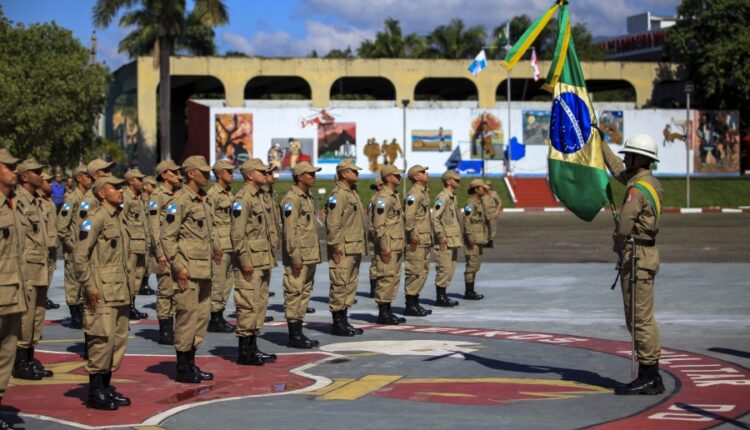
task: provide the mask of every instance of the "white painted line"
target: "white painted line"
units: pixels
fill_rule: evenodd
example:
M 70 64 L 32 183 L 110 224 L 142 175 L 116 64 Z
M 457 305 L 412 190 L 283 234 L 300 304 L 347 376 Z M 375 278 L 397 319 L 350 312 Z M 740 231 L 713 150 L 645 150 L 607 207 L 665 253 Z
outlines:
M 683 214 L 691 214 L 702 213 L 702 208 L 680 208 L 680 213 Z
M 523 208 L 505 208 L 501 211 L 509 213 L 520 213 L 525 212 L 525 209 Z
M 544 210 L 544 212 L 564 212 L 565 210 L 565 208 L 553 207 L 545 207 Z
M 730 208 L 722 208 L 721 211 L 723 213 L 742 213 L 742 209 Z
M 750 209 L 750 206 L 739 206 L 739 209 Z

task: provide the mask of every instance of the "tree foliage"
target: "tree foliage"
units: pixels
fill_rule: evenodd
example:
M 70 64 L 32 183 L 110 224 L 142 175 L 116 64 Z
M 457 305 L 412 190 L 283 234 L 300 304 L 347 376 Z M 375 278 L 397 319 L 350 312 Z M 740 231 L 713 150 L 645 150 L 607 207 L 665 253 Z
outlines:
M 743 109 L 743 122 L 746 118 L 750 104 L 750 25 L 750 3 L 746 0 L 683 0 L 678 8 L 678 22 L 668 31 L 668 53 L 672 61 L 679 63 L 687 76 L 695 85 L 695 93 L 701 106 L 705 108 L 733 109 L 738 108 Z
M 385 30 L 377 33 L 374 40 L 367 40 L 363 41 L 357 51 L 360 58 L 418 58 L 424 55 L 427 48 L 425 39 L 414 33 L 404 36 L 399 21 L 389 17 L 385 21 Z
M 465 23 L 460 19 L 454 19 L 449 24 L 436 27 L 426 38 L 428 47 L 426 56 L 430 58 L 461 59 L 466 59 L 473 58 L 485 45 L 485 40 L 487 37 L 486 29 L 482 26 L 467 27 Z
M 26 25 L 12 23 L 5 18 L 0 9 L 0 146 L 9 148 L 14 155 L 21 158 L 33 156 L 42 162 L 71 166 L 77 164 L 83 155 L 94 146 L 94 129 L 98 115 L 103 113 L 108 72 L 102 65 L 88 64 L 90 53 L 70 32 L 54 23 Z

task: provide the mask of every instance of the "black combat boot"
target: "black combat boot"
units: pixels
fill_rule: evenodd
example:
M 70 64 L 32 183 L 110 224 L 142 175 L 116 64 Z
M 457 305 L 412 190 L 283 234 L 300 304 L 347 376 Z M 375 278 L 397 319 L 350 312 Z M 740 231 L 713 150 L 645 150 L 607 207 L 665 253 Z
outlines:
M 468 283 L 468 281 L 465 285 L 465 293 L 463 298 L 466 300 L 480 300 L 484 298 L 484 295 L 476 293 L 475 289 L 474 288 L 474 283 Z
M 201 380 L 206 381 L 213 380 L 214 376 L 212 372 L 205 372 L 200 369 L 195 363 L 195 359 L 196 349 L 194 348 L 188 352 L 188 356 L 190 365 L 193 372 L 199 376 Z
M 369 298 L 374 298 L 375 296 L 375 292 L 377 284 L 377 281 L 371 279 L 370 282 L 370 289 Z
M 14 365 L 12 372 L 12 376 L 19 379 L 30 380 L 41 380 L 43 376 L 35 370 L 29 359 L 29 350 L 18 348 L 16 354 Z
M 159 336 L 158 343 L 164 345 L 174 345 L 173 320 L 174 319 L 171 318 L 167 319 L 159 319 Z
M 265 363 L 274 362 L 277 360 L 277 355 L 272 353 L 266 353 L 260 350 L 257 345 L 257 336 L 251 336 L 251 346 L 250 344 L 251 349 L 256 356 L 261 358 Z
M 288 321 L 289 339 L 287 345 L 288 347 L 300 349 L 310 349 L 319 345 L 318 341 L 307 338 L 303 333 L 303 323 L 300 319 L 295 321 Z
M 212 312 L 211 314 L 207 330 L 214 333 L 232 333 L 235 328 L 223 319 L 223 314 L 222 310 L 218 310 L 220 311 Z
M 131 402 L 129 398 L 116 391 L 116 388 L 111 384 L 112 372 L 109 372 L 102 375 L 103 390 L 109 398 L 111 400 L 118 406 L 130 406 Z
M 259 366 L 265 364 L 265 362 L 260 355 L 255 354 L 252 345 L 254 336 L 248 336 L 246 337 L 238 337 L 238 356 L 237 363 L 241 365 L 250 365 Z
M 267 316 L 269 315 L 265 316 L 264 321 L 264 322 L 268 323 L 266 322 L 271 322 L 275 319 L 274 318 L 273 316 Z
M 39 374 L 43 377 L 51 377 L 55 374 L 53 371 L 45 369 L 41 362 L 33 357 L 35 351 L 34 347 L 28 348 L 28 360 L 30 364 L 33 368 L 35 372 Z
M 446 288 L 436 287 L 436 299 L 435 306 L 442 307 L 454 307 L 459 305 L 459 302 L 452 300 L 448 297 L 446 292 Z
M 143 277 L 142 282 L 138 292 L 138 295 L 154 295 L 155 291 L 151 288 L 150 287 L 148 283 L 148 277 Z
M 343 310 L 344 322 L 345 324 L 349 329 L 351 331 L 356 335 L 362 335 L 364 332 L 364 330 L 360 328 L 357 328 L 350 324 L 348 318 L 348 308 Z
M 118 406 L 109 396 L 105 390 L 104 387 L 102 374 L 89 374 L 89 390 L 87 402 L 87 407 L 99 410 L 117 410 Z
M 190 351 L 176 351 L 176 356 L 177 360 L 176 369 L 176 381 L 186 383 L 200 383 L 202 380 L 200 375 L 193 371 L 192 364 L 189 357 Z
M 432 310 L 422 307 L 419 301 L 419 294 L 418 294 L 414 297 L 416 297 L 416 307 L 420 309 L 422 311 L 426 313 L 426 315 L 430 315 L 432 314 Z
M 388 303 L 387 306 L 387 311 L 392 319 L 395 319 L 400 324 L 406 323 L 407 321 L 405 318 L 396 316 L 393 312 L 391 307 L 391 303 Z
M 404 315 L 408 316 L 412 316 L 421 317 L 431 314 L 431 310 L 429 313 L 426 309 L 419 307 L 418 296 L 406 295 L 406 305 Z
M 139 320 L 147 318 L 147 314 L 139 311 L 136 307 L 134 302 L 133 301 L 130 305 L 129 312 L 129 320 Z
M 378 324 L 387 325 L 397 325 L 406 322 L 406 318 L 400 318 L 393 314 L 390 308 L 390 303 L 386 303 L 384 304 L 378 304 L 379 312 L 377 322 Z
M 616 395 L 655 395 L 663 393 L 665 390 L 662 379 L 659 373 L 657 361 L 657 363 L 650 365 L 639 364 L 639 369 L 637 378 L 631 382 L 622 386 L 616 387 L 614 391 Z
M 356 334 L 348 328 L 344 321 L 345 315 L 344 310 L 340 310 L 338 311 L 332 311 L 333 325 L 332 323 L 331 334 L 335 336 L 351 337 Z
M 270 290 L 268 294 L 269 298 L 271 297 L 273 297 L 277 294 L 275 292 L 271 291 Z
M 70 315 L 70 321 L 69 328 L 80 329 L 83 327 L 83 318 L 82 305 L 77 304 L 75 305 L 69 305 Z
M 307 307 L 306 309 L 306 313 L 309 314 L 315 313 L 315 309 L 310 307 Z
M 60 305 L 56 303 L 55 303 L 49 299 L 47 299 L 45 305 L 45 309 L 47 310 L 56 309 L 60 308 Z

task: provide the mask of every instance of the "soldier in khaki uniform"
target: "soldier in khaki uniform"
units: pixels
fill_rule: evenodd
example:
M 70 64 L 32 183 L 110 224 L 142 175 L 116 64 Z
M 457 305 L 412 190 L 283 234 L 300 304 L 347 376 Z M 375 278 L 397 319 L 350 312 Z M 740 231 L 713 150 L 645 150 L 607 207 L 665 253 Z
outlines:
M 146 256 L 148 249 L 148 230 L 146 215 L 146 206 L 141 197 L 142 193 L 144 175 L 136 168 L 127 171 L 124 176 L 127 186 L 123 192 L 124 199 L 123 208 L 120 213 L 125 230 L 128 235 L 130 246 L 130 250 L 128 258 L 128 266 L 130 275 L 129 282 L 131 300 L 129 314 L 130 320 L 138 320 L 148 318 L 147 314 L 139 311 L 135 305 L 135 297 L 142 284 L 146 268 Z
M 259 365 L 276 360 L 276 354 L 266 354 L 257 348 L 257 338 L 264 324 L 268 303 L 268 287 L 271 269 L 277 265 L 270 243 L 268 212 L 264 204 L 262 187 L 267 181 L 266 173 L 270 168 L 259 159 L 253 158 L 243 163 L 240 168 L 244 179 L 244 185 L 236 195 L 232 207 L 232 217 L 230 231 L 234 253 L 235 301 L 237 312 L 237 323 L 236 334 L 238 338 L 239 352 L 237 363 L 243 365 Z
M 21 332 L 18 340 L 16 357 L 12 376 L 21 379 L 38 380 L 52 375 L 51 371 L 45 372 L 40 362 L 37 367 L 34 362 L 34 349 L 40 340 L 46 309 L 46 301 L 49 282 L 48 255 L 49 251 L 47 243 L 48 234 L 42 206 L 42 199 L 38 194 L 42 184 L 41 172 L 43 167 L 33 157 L 20 163 L 17 168 L 18 184 L 16 190 L 15 209 L 17 218 L 21 226 L 19 238 L 23 241 L 22 248 L 21 269 L 28 308 L 21 321 Z
M 320 244 L 318 239 L 315 209 L 310 190 L 315 185 L 315 173 L 321 170 L 306 162 L 300 162 L 295 165 L 293 172 L 294 185 L 281 201 L 281 208 L 283 225 L 282 232 L 282 260 L 284 267 L 283 287 L 284 287 L 285 316 L 287 320 L 289 335 L 287 346 L 294 348 L 309 349 L 319 345 L 318 341 L 307 338 L 302 331 L 303 321 L 312 291 L 316 266 L 321 260 Z
M 403 171 L 392 165 L 382 166 L 381 175 L 384 185 L 383 189 L 376 194 L 374 206 L 370 216 L 374 232 L 375 256 L 377 271 L 377 284 L 375 294 L 375 300 L 379 308 L 377 323 L 382 324 L 395 325 L 406 322 L 405 318 L 398 317 L 393 314 L 391 308 L 391 302 L 396 298 L 400 282 L 405 243 L 404 216 L 397 189 L 401 181 L 401 175 Z
M 155 268 L 158 284 L 156 298 L 156 310 L 159 323 L 159 344 L 170 345 L 174 344 L 174 335 L 173 320 L 175 313 L 175 286 L 169 268 L 168 262 L 163 250 L 160 238 L 161 226 L 164 222 L 166 214 L 166 209 L 176 193 L 182 186 L 182 178 L 179 173 L 179 167 L 171 160 L 165 160 L 156 165 L 156 173 L 161 185 L 152 195 L 148 206 L 149 216 L 149 231 L 152 244 L 151 251 L 157 264 Z
M 481 266 L 481 262 L 483 253 L 483 248 L 487 243 L 489 239 L 490 224 L 488 211 L 484 205 L 482 198 L 487 194 L 489 188 L 482 179 L 475 179 L 470 182 L 469 190 L 468 190 L 470 197 L 464 209 L 464 250 L 466 261 L 466 265 L 464 274 L 465 284 L 465 290 L 464 299 L 471 300 L 481 300 L 484 296 L 475 292 L 475 277 Z
M 225 320 L 223 315 L 234 281 L 234 274 L 231 237 L 230 238 L 231 210 L 232 202 L 234 197 L 231 191 L 232 175 L 235 166 L 226 160 L 219 160 L 213 165 L 213 170 L 216 181 L 215 185 L 208 190 L 206 200 L 212 210 L 213 226 L 213 246 L 215 250 L 221 250 L 222 255 L 220 260 L 214 261 L 212 273 L 211 312 L 208 328 L 208 332 L 229 333 L 234 332 L 234 327 Z
M 652 174 L 650 167 L 651 163 L 658 160 L 658 146 L 649 135 L 637 134 L 629 138 L 620 152 L 625 154 L 624 164 L 611 150 L 608 144 L 602 144 L 605 163 L 615 179 L 627 186 L 626 198 L 618 214 L 613 238 L 615 251 L 621 254 L 620 277 L 627 327 L 634 334 L 636 354 L 639 364 L 638 377 L 630 383 L 615 388 L 615 394 L 622 395 L 646 394 L 651 395 L 664 393 L 664 387 L 659 371 L 661 344 L 659 331 L 654 315 L 654 278 L 659 269 L 660 260 L 655 241 L 659 228 L 663 190 L 661 184 Z M 636 268 L 632 267 L 631 256 L 636 252 Z M 630 285 L 635 271 L 635 293 Z
M 367 233 L 368 254 L 371 258 L 369 269 L 369 274 L 370 290 L 369 297 L 374 299 L 377 282 L 377 266 L 375 257 L 374 236 L 374 232 L 372 222 L 368 222 Z M 383 189 L 383 183 L 381 175 L 375 175 L 372 185 L 370 183 L 370 189 L 376 191 L 372 195 L 368 207 L 368 214 L 372 214 L 377 195 L 377 193 Z
M 14 190 L 17 184 L 16 167 L 19 160 L 11 155 L 7 149 L 0 147 L 0 326 L 0 403 L 1 403 L 12 372 L 17 348 L 17 341 L 21 328 L 21 317 L 27 310 L 26 297 L 24 293 L 21 269 L 21 260 L 23 239 L 20 225 L 14 209 Z M 0 417 L 0 427 L 9 428 L 8 424 Z
M 141 285 L 138 294 L 141 295 L 153 295 L 156 293 L 149 285 L 149 280 L 150 274 L 155 272 L 157 266 L 152 246 L 150 222 L 150 212 L 148 208 L 152 196 L 158 184 L 153 176 L 146 176 L 143 180 L 143 191 L 141 195 L 141 199 L 146 209 L 146 229 L 148 237 L 147 242 L 146 267 Z
M 269 234 L 274 254 L 281 249 L 281 229 L 282 223 L 278 199 L 278 195 L 273 187 L 275 180 L 275 173 L 279 167 L 274 165 L 269 165 L 269 169 L 266 173 L 266 184 L 262 186 L 262 190 L 266 192 L 263 196 L 269 215 Z M 265 322 L 273 321 L 273 316 L 265 316 Z M 276 292 L 269 291 L 269 297 L 274 297 Z M 308 307 L 308 311 L 313 310 Z
M 337 165 L 337 182 L 326 204 L 325 210 L 326 214 L 327 250 L 329 266 L 330 289 L 329 294 L 329 308 L 333 317 L 332 334 L 339 336 L 352 336 L 362 334 L 364 330 L 353 327 L 348 321 L 348 309 L 354 304 L 359 278 L 359 270 L 362 258 L 366 251 L 365 214 L 362 202 L 357 192 L 358 172 L 362 169 L 354 164 L 353 160 L 344 160 Z
M 38 193 L 39 196 L 42 200 L 42 212 L 46 227 L 47 233 L 48 257 L 49 280 L 48 285 L 51 285 L 54 272 L 57 267 L 57 250 L 59 246 L 59 241 L 57 229 L 57 209 L 52 199 L 52 186 L 51 182 L 54 177 L 47 172 L 43 172 L 42 177 L 42 185 Z M 60 308 L 60 305 L 51 301 L 48 294 L 47 300 L 45 306 L 47 310 Z
M 502 201 L 500 198 L 498 193 L 493 188 L 493 183 L 487 179 L 486 184 L 490 189 L 482 199 L 488 212 L 490 223 L 489 241 L 486 247 L 489 248 L 494 248 L 494 241 L 496 237 L 497 223 L 497 219 L 502 209 Z
M 74 189 L 66 194 L 65 199 L 57 218 L 57 225 L 58 237 L 63 246 L 64 265 L 64 287 L 67 304 L 70 310 L 70 327 L 80 329 L 83 323 L 83 297 L 79 283 L 75 277 L 72 255 L 74 243 L 77 239 L 78 227 L 73 222 L 73 216 L 84 196 L 92 186 L 92 179 L 89 175 L 85 165 L 80 165 L 73 170 L 76 185 Z
M 87 362 L 85 367 L 89 375 L 88 407 L 103 410 L 116 410 L 120 406 L 130 406 L 130 400 L 116 391 L 110 383 L 113 373 L 120 367 L 127 345 L 130 293 L 128 285 L 127 255 L 129 251 L 128 236 L 123 226 L 119 212 L 123 201 L 122 188 L 123 180 L 109 175 L 98 177 L 91 190 L 100 204 L 78 227 L 78 240 L 73 250 L 76 274 L 84 289 L 85 295 L 84 331 L 86 335 Z
M 165 222 L 161 228 L 160 238 L 164 254 L 169 262 L 173 279 L 179 289 L 175 293 L 175 306 L 174 343 L 177 359 L 177 368 L 176 381 L 181 382 L 196 383 L 213 379 L 213 374 L 201 371 L 195 364 L 195 355 L 205 336 L 211 309 L 211 299 L 212 259 L 219 263 L 223 254 L 220 249 L 213 250 L 212 241 L 206 239 L 213 237 L 211 208 L 206 202 L 206 194 L 203 188 L 209 181 L 210 167 L 203 156 L 190 156 L 182 163 L 182 172 L 185 178 L 185 184 L 175 195 L 166 208 Z
M 414 165 L 408 171 L 408 176 L 413 185 L 406 196 L 404 204 L 406 238 L 407 242 L 405 254 L 405 290 L 406 306 L 404 314 L 408 316 L 416 316 L 420 317 L 429 315 L 433 312 L 424 308 L 419 304 L 419 294 L 424 286 L 428 275 L 432 244 L 432 225 L 429 196 L 426 185 L 429 179 L 428 168 L 420 165 Z
M 433 207 L 432 216 L 435 237 L 436 273 L 436 306 L 447 307 L 457 306 L 458 302 L 448 298 L 447 289 L 451 282 L 456 269 L 458 251 L 462 246 L 461 232 L 456 191 L 459 186 L 460 176 L 456 171 L 448 170 L 441 176 L 444 188 L 437 196 Z

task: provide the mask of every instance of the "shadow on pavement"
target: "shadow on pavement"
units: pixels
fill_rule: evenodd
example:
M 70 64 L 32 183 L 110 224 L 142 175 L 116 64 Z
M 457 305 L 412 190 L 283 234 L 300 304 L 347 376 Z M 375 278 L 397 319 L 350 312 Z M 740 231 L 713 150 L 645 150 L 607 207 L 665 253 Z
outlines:
M 742 358 L 750 359 L 750 352 L 743 351 L 729 348 L 719 347 L 712 347 L 707 350 L 710 351 L 724 354 L 731 355 Z
M 698 415 L 704 416 L 724 423 L 729 424 L 741 429 L 750 429 L 750 425 L 741 422 L 733 419 L 728 418 L 716 413 L 708 411 L 697 406 L 683 403 L 677 403 L 674 405 L 688 412 Z

